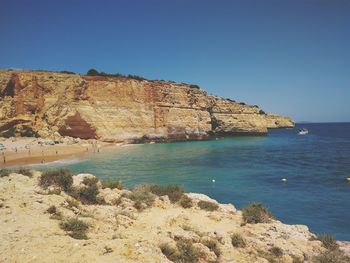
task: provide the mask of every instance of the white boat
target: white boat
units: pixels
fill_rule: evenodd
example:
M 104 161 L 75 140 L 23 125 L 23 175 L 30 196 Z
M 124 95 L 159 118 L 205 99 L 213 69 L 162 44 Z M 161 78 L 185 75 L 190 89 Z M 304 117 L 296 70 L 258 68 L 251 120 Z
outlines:
M 298 134 L 300 135 L 304 135 L 308 134 L 308 130 L 305 128 L 301 128 L 303 129 L 299 129 Z

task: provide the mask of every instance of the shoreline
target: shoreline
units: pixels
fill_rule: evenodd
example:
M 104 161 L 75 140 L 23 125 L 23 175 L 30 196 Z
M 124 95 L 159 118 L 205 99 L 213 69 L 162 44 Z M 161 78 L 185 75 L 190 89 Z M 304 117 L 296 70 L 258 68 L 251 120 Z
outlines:
M 65 139 L 65 141 L 59 144 L 50 145 L 38 144 L 40 142 L 50 142 L 51 140 L 27 138 L 11 138 L 0 141 L 0 142 L 5 148 L 0 151 L 0 169 L 13 168 L 22 166 L 39 165 L 47 165 L 58 161 L 73 160 L 80 160 L 85 158 L 92 154 L 98 154 L 100 151 L 116 147 L 120 147 L 122 144 L 109 143 L 93 140 L 95 141 L 88 141 L 78 140 L 73 143 Z

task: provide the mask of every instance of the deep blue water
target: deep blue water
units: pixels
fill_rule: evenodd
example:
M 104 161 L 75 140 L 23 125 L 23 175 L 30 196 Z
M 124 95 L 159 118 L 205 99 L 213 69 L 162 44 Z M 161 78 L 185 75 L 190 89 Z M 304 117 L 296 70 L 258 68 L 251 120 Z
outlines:
M 350 123 L 325 123 L 323 124 L 306 124 L 298 125 L 293 129 L 271 130 L 267 137 L 237 137 L 206 141 L 135 145 L 121 148 L 96 154 L 81 162 L 64 165 L 76 172 L 88 172 L 103 177 L 118 177 L 128 186 L 143 183 L 159 183 L 163 184 L 174 183 L 184 186 L 187 191 L 204 193 L 221 202 L 230 202 L 239 208 L 251 202 L 264 202 L 276 217 L 285 223 L 294 224 L 307 224 L 313 232 L 334 234 L 340 240 L 350 240 L 350 184 L 345 179 L 350 176 Z M 296 134 L 299 127 L 307 127 L 310 134 L 303 136 Z M 281 182 L 282 177 L 288 179 L 286 183 Z

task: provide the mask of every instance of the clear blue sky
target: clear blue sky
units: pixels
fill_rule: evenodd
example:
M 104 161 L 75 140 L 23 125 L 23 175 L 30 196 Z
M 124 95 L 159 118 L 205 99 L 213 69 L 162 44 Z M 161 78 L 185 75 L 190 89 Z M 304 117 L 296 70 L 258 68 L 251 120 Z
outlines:
M 346 0 L 221 0 L 144 0 L 106 1 L 72 0 L 0 0 L 0 68 L 67 70 L 84 73 L 90 68 L 112 73 L 135 74 L 152 79 L 164 79 L 198 84 L 210 93 L 261 106 L 266 111 L 288 115 L 298 121 L 350 121 L 350 1 Z

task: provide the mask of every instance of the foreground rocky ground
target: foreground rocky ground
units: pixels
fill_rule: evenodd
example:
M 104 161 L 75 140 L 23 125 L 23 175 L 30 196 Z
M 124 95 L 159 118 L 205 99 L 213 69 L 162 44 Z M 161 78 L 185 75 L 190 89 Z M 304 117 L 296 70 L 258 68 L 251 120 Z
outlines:
M 204 195 L 198 194 L 183 194 L 179 188 L 173 187 L 168 188 L 140 186 L 132 190 L 121 189 L 121 184 L 114 182 L 101 183 L 94 176 L 86 174 L 72 175 L 67 171 L 54 172 L 43 175 L 37 171 L 22 170 L 17 173 L 2 173 L 0 180 L 0 262 L 178 262 L 349 262 L 350 244 L 343 242 L 337 242 L 327 236 L 320 238 L 323 243 L 303 225 L 286 225 L 274 219 L 259 205 L 253 206 L 244 212 L 238 211 L 231 205 L 222 205 Z M 264 223 L 256 223 L 257 216 Z M 167 190 L 170 196 L 161 196 Z

